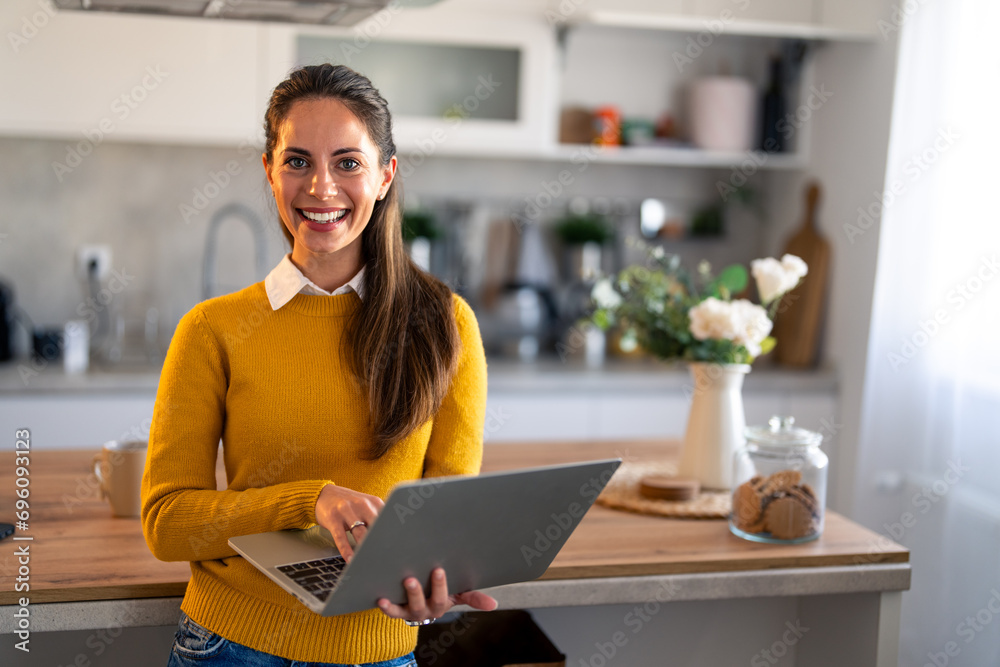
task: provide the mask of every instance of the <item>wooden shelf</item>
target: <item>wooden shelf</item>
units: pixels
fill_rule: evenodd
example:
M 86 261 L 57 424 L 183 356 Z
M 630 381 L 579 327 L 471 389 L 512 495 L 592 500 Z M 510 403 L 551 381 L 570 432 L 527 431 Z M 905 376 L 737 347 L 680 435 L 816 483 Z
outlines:
M 486 159 L 516 159 L 573 163 L 580 164 L 582 160 L 588 163 L 603 164 L 688 167 L 703 168 L 736 168 L 751 158 L 756 168 L 762 170 L 792 170 L 804 168 L 806 161 L 804 155 L 796 153 L 778 154 L 766 154 L 759 151 L 731 153 L 701 150 L 693 147 L 651 146 L 600 147 L 586 144 L 561 144 L 532 151 L 514 148 L 509 150 L 500 148 L 488 149 L 469 147 L 441 147 L 434 155 L 449 157 L 462 157 Z M 401 145 L 400 155 L 416 154 L 420 152 Z
M 814 24 L 773 21 L 744 20 L 728 22 L 724 31 L 728 34 L 737 35 L 815 40 L 862 41 L 873 41 L 877 36 L 876 32 L 865 33 Z M 608 11 L 590 11 L 583 15 L 580 23 L 596 25 L 679 32 L 706 32 L 706 17 L 684 16 L 666 13 L 651 13 Z

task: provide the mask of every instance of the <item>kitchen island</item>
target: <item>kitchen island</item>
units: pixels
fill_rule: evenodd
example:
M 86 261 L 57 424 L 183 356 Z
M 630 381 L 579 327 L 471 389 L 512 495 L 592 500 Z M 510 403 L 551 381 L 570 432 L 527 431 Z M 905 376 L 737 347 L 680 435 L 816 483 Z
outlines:
M 910 585 L 908 550 L 829 511 L 825 533 L 815 541 L 790 547 L 752 543 L 731 536 L 723 520 L 681 520 L 631 514 L 595 505 L 540 580 L 490 590 L 504 608 L 526 608 L 567 657 L 567 665 L 601 665 L 616 656 L 627 665 L 691 664 L 832 665 L 896 665 L 901 595 Z M 189 575 L 188 564 L 156 562 L 145 546 L 138 519 L 114 519 L 99 496 L 90 466 L 93 451 L 34 451 L 30 463 L 31 516 L 27 530 L 15 533 L 32 541 L 5 541 L 0 556 L 0 629 L 6 645 L 13 645 L 19 597 L 30 597 L 30 629 L 37 640 L 49 632 L 156 626 L 171 635 Z M 644 441 L 487 444 L 482 470 L 491 471 L 615 456 L 634 461 L 676 457 L 677 443 Z M 11 508 L 15 499 L 13 456 L 0 462 L 0 507 Z M 30 545 L 30 593 L 15 592 L 18 563 L 14 546 Z

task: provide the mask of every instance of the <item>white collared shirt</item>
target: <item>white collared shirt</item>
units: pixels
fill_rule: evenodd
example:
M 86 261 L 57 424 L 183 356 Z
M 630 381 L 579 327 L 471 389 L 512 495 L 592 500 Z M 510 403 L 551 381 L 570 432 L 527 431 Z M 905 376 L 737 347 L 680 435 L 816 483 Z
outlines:
M 303 274 L 297 266 L 292 262 L 288 252 L 275 268 L 265 278 L 264 285 L 272 310 L 276 311 L 289 302 L 297 294 L 333 296 L 347 294 L 353 291 L 358 294 L 359 298 L 363 298 L 363 280 L 365 269 L 364 265 L 348 283 L 331 292 L 322 289 Z

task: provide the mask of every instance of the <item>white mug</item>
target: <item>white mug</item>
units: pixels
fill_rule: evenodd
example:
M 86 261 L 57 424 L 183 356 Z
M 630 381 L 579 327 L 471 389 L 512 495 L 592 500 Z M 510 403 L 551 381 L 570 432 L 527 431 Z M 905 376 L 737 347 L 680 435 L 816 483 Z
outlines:
M 113 517 L 138 517 L 141 512 L 141 483 L 145 465 L 147 446 L 146 441 L 108 441 L 93 459 L 93 471 L 100 485 L 102 497 L 109 501 Z

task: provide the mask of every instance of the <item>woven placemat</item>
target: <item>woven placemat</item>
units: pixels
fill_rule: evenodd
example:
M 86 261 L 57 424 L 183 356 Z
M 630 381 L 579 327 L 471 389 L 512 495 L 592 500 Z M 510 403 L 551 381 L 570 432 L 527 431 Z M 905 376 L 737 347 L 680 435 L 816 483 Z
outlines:
M 647 475 L 677 475 L 676 465 L 668 462 L 624 462 L 618 469 L 596 501 L 599 504 L 610 508 L 646 514 L 677 518 L 706 519 L 728 518 L 731 508 L 731 494 L 727 492 L 702 492 L 694 499 L 683 501 L 674 501 L 646 498 L 639 493 L 639 483 L 641 478 Z

